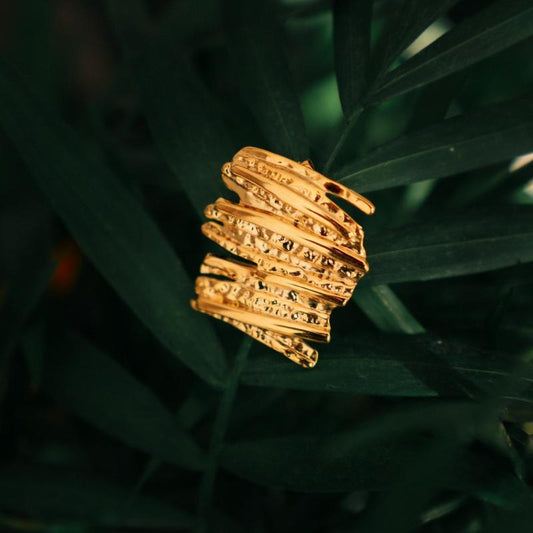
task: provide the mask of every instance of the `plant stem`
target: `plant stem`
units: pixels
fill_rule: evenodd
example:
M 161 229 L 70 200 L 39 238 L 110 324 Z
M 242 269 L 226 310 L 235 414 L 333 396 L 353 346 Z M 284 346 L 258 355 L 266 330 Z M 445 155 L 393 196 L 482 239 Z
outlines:
M 347 121 L 335 145 L 332 150 L 328 159 L 325 164 L 324 169 L 324 173 L 327 174 L 330 170 L 345 142 L 357 121 L 364 109 L 362 105 L 359 105 L 352 114 Z
M 197 508 L 198 522 L 196 530 L 197 533 L 205 533 L 207 530 L 208 521 L 214 490 L 215 480 L 218 467 L 218 461 L 223 445 L 241 374 L 244 368 L 251 345 L 253 341 L 252 337 L 246 336 L 243 340 L 237 353 L 232 371 L 227 386 L 223 392 L 216 415 L 211 436 L 210 448 L 206 467 L 201 482 L 199 491 Z

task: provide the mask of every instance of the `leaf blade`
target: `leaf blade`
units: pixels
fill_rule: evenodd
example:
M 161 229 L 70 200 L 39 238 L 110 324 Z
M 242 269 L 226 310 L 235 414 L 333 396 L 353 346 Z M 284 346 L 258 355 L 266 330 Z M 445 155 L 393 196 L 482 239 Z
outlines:
M 267 140 L 271 149 L 293 159 L 302 160 L 307 158 L 309 149 L 304 120 L 297 94 L 292 83 L 288 60 L 283 48 L 284 37 L 282 28 L 271 5 L 264 0 L 252 3 L 245 0 L 228 0 L 225 4 L 224 14 L 228 35 L 229 48 L 234 60 L 235 74 L 239 79 L 239 87 Z
M 431 178 L 441 178 L 508 159 L 533 150 L 533 103 L 525 98 L 516 101 L 508 102 L 449 119 L 419 131 L 404 136 L 380 147 L 370 154 L 357 162 L 338 171 L 338 180 L 360 192 L 366 192 L 404 185 Z
M 379 81 L 381 76 L 385 73 L 396 58 L 432 23 L 441 16 L 459 0 L 436 0 L 430 3 L 423 0 L 406 0 L 402 6 L 391 15 L 384 31 L 384 37 L 378 45 L 372 59 L 375 66 L 375 77 Z
M 158 146 L 166 161 L 181 184 L 185 193 L 190 199 L 197 212 L 202 218 L 206 206 L 224 195 L 225 187 L 220 176 L 220 170 L 223 163 L 230 161 L 235 149 L 214 105 L 205 88 L 197 78 L 190 65 L 182 58 L 173 58 L 169 56 L 169 51 L 162 43 L 152 44 L 142 63 L 138 74 L 143 91 L 143 104 L 148 120 L 149 125 Z
M 129 191 L 115 179 L 103 162 L 89 154 L 77 140 L 74 132 L 35 103 L 32 94 L 3 63 L 0 67 L 0 121 L 24 159 L 36 183 L 44 192 L 55 209 L 90 259 L 135 313 L 167 348 L 204 379 L 215 386 L 220 386 L 223 381 L 225 366 L 223 350 L 209 325 L 197 313 L 193 313 L 187 302 L 194 291 L 181 264 L 153 221 Z M 197 346 L 197 335 L 201 331 L 206 345 L 201 351 Z
M 533 249 L 531 242 L 533 235 L 533 209 L 529 206 L 516 206 L 503 209 L 471 209 L 466 214 L 449 213 L 441 215 L 438 221 L 429 222 L 420 221 L 400 230 L 389 231 L 373 237 L 370 258 L 371 270 L 365 279 L 365 283 L 376 284 L 430 280 L 489 271 L 533 261 Z
M 67 334 L 54 342 L 46 355 L 43 378 L 43 389 L 70 410 L 88 422 L 132 447 L 146 452 L 184 468 L 198 470 L 203 466 L 204 454 L 188 434 L 148 388 L 125 370 L 121 365 L 82 339 L 72 334 Z
M 377 91 L 371 97 L 371 101 L 376 102 L 404 93 L 458 71 L 495 54 L 533 35 L 533 8 L 528 0 L 508 0 L 495 3 L 457 26 L 411 59 L 388 74 Z
M 417 455 L 427 448 L 427 444 L 437 441 L 439 437 L 421 439 L 419 431 L 444 431 L 443 424 L 462 427 L 472 424 L 474 416 L 480 416 L 480 408 L 463 402 L 442 402 L 434 406 L 423 406 L 389 413 L 357 429 L 333 434 L 313 435 L 290 435 L 238 442 L 227 445 L 222 456 L 223 466 L 232 473 L 258 484 L 296 491 L 322 493 L 355 490 L 378 490 L 389 489 L 402 467 L 416 460 Z M 449 479 L 439 480 L 443 487 L 451 487 L 457 484 L 457 475 Z
M 386 285 L 377 285 L 369 287 L 359 287 L 355 293 L 354 300 L 356 304 L 375 325 L 383 331 L 391 333 L 419 334 L 425 331 L 423 327 L 409 311 L 407 308 L 391 289 Z
M 340 99 L 345 116 L 348 120 L 352 116 L 365 89 L 367 81 L 367 69 L 370 52 L 370 33 L 372 14 L 372 3 L 368 0 L 337 0 L 334 4 L 333 10 L 334 22 L 334 39 L 335 67 Z
M 33 518 L 41 517 L 57 520 L 77 520 L 94 525 L 109 527 L 172 528 L 190 528 L 194 523 L 194 518 L 185 511 L 150 496 L 140 496 L 134 507 L 128 507 L 128 488 L 111 481 L 87 476 L 85 472 L 74 472 L 42 467 L 16 465 L 0 469 L 0 496 L 3 508 L 29 514 Z
M 166 39 L 144 28 L 149 16 L 145 7 L 137 1 L 128 5 L 112 0 L 107 0 L 109 14 L 119 36 L 123 48 L 141 88 L 142 106 L 157 147 L 198 214 L 202 219 L 205 206 L 213 202 L 224 193 L 225 188 L 220 177 L 220 169 L 223 163 L 229 160 L 236 150 L 213 99 L 197 75 L 189 61 L 176 45 L 182 35 L 169 34 Z
M 354 394 L 411 397 L 462 396 L 466 388 L 488 391 L 497 390 L 497 382 L 508 380 L 513 374 L 514 360 L 503 354 L 485 353 L 454 342 L 426 335 L 408 336 L 390 335 L 368 331 L 358 333 L 344 339 L 335 340 L 321 350 L 320 364 L 311 372 L 304 372 L 284 360 L 264 351 L 258 356 L 250 360 L 243 375 L 243 383 L 253 386 L 278 388 L 305 391 L 327 391 Z M 530 375 L 524 374 L 519 377 L 515 393 L 507 396 L 529 402 L 533 401 L 533 382 Z

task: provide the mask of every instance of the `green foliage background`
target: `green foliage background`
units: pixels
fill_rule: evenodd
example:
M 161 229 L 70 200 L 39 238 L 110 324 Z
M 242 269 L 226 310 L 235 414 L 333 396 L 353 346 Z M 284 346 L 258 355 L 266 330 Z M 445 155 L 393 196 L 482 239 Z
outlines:
M 533 205 L 527 186 L 533 176 L 533 163 L 511 168 L 514 158 L 533 151 L 533 5 L 530 0 L 298 0 L 37 1 L 2 3 L 2 59 L 0 66 L 0 521 L 5 531 L 158 531 L 163 529 L 223 532 L 433 532 L 530 531 L 533 517 L 532 477 L 533 391 L 530 359 L 533 355 Z M 227 326 L 189 309 L 200 260 L 214 246 L 200 235 L 203 207 L 224 193 L 219 167 L 244 145 L 256 145 L 299 160 L 311 157 L 317 169 L 369 196 L 378 208 L 373 218 L 356 215 L 365 228 L 371 271 L 356 290 L 352 303 L 333 314 L 332 343 L 321 348 L 318 367 L 307 372 Z M 447 31 L 415 55 L 405 49 L 428 27 Z

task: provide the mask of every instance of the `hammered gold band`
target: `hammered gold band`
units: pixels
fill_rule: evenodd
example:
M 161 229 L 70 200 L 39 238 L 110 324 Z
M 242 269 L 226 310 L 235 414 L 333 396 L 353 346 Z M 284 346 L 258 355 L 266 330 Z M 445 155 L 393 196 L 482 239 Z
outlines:
M 330 314 L 335 307 L 345 305 L 350 298 L 359 280 L 369 269 L 363 244 L 364 232 L 359 224 L 329 198 L 328 194 L 342 198 L 368 215 L 374 212 L 374 205 L 364 197 L 315 171 L 308 161 L 300 163 L 259 148 L 247 147 L 240 150 L 222 169 L 222 178 L 227 187 L 239 195 L 239 204 L 220 198 L 206 207 L 205 214 L 211 221 L 202 225 L 202 234 L 243 260 L 206 254 L 195 287 L 197 299 L 190 302 L 193 308 L 227 322 L 306 368 L 316 366 L 319 352 L 304 341 L 330 342 Z

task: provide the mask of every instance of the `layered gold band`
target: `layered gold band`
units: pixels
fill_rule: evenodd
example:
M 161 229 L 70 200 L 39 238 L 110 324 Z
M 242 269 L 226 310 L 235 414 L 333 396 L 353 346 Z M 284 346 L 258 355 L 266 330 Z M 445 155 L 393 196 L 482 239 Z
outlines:
M 304 341 L 330 342 L 330 314 L 335 307 L 345 305 L 350 298 L 359 280 L 369 269 L 363 244 L 364 233 L 360 225 L 330 199 L 329 194 L 342 198 L 368 215 L 374 212 L 374 205 L 364 197 L 315 171 L 308 161 L 299 163 L 259 148 L 248 147 L 240 150 L 229 163 L 222 166 L 222 178 L 229 189 L 237 193 L 241 202 L 237 204 L 221 198 L 206 207 L 205 214 L 211 221 L 202 225 L 202 232 L 214 242 L 242 259 L 224 258 L 209 254 L 204 258 L 196 284 L 197 299 L 190 302 L 193 308 L 229 323 L 297 363 L 308 368 L 315 366 L 319 352 Z

